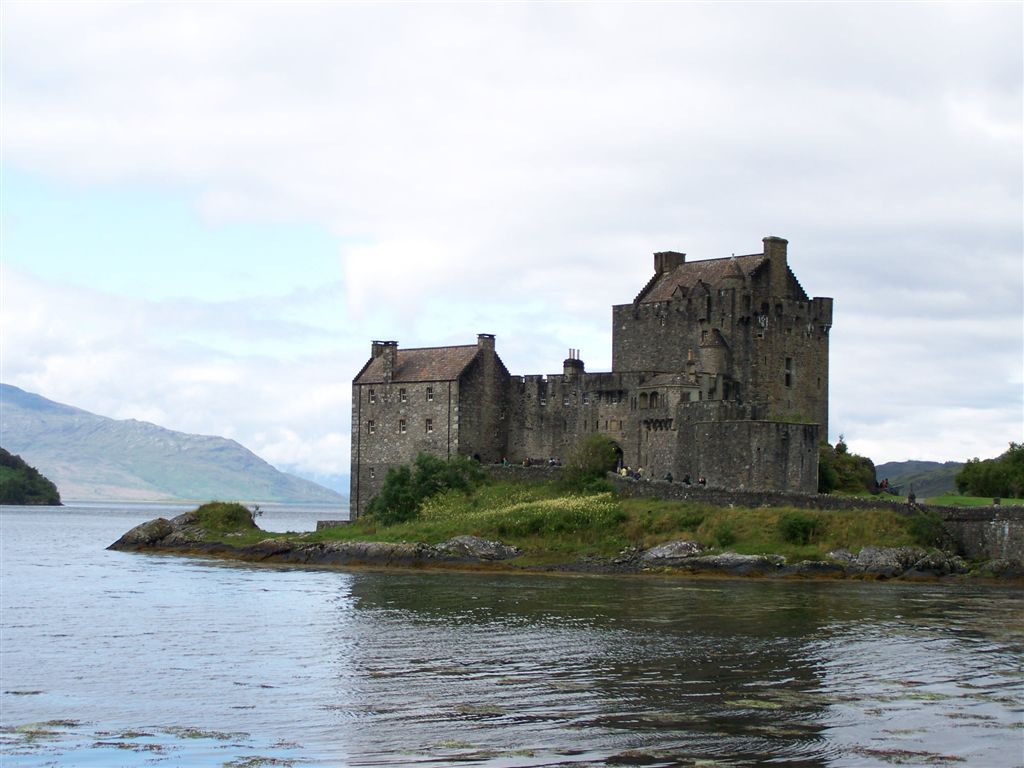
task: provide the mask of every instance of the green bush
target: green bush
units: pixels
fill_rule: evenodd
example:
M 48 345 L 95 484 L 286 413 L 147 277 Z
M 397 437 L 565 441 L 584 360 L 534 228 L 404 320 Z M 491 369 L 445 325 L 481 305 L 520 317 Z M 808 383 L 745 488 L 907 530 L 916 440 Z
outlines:
M 205 504 L 196 509 L 197 523 L 207 531 L 222 533 L 249 530 L 256 527 L 251 511 L 241 503 L 213 501 Z
M 484 472 L 477 462 L 467 457 L 459 456 L 446 460 L 427 453 L 420 453 L 411 466 L 405 465 L 389 470 L 380 492 L 373 498 L 367 508 L 367 514 L 381 525 L 387 526 L 410 521 L 418 517 L 424 501 L 440 493 L 452 490 L 469 492 L 483 481 Z
M 786 542 L 798 545 L 806 545 L 810 543 L 818 529 L 818 520 L 810 515 L 800 512 L 785 512 L 780 515 L 777 525 L 780 534 Z
M 717 543 L 720 547 L 727 547 L 733 545 L 737 540 L 737 536 L 731 524 L 727 522 L 722 522 L 714 529 L 714 536 Z
M 566 460 L 563 475 L 563 483 L 568 489 L 596 493 L 608 490 L 609 484 L 603 483 L 606 473 L 615 469 L 618 459 L 616 444 L 609 437 L 596 433 L 592 433 L 579 442 L 575 449 Z
M 945 549 L 950 548 L 951 540 L 942 518 L 936 513 L 928 510 L 918 510 L 909 522 L 909 529 L 912 536 L 919 545 L 925 547 L 933 547 Z

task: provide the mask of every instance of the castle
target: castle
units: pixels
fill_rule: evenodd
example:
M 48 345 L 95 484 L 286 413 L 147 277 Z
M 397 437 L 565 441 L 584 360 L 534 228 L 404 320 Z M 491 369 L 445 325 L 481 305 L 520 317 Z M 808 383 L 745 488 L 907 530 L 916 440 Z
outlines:
M 624 465 L 643 469 L 649 478 L 704 478 L 709 485 L 737 489 L 817 492 L 818 442 L 828 438 L 828 345 L 833 299 L 808 297 L 788 265 L 786 239 L 766 236 L 761 253 L 690 262 L 679 252 L 654 253 L 654 274 L 631 303 L 612 307 L 612 371 L 590 373 L 572 349 L 561 374 L 511 376 L 496 351 L 494 335 L 480 334 L 474 345 L 403 349 L 394 341 L 373 341 L 370 358 L 353 380 L 352 400 L 351 508 L 353 517 L 362 513 L 380 488 L 388 469 L 411 461 L 421 451 L 441 456 L 468 455 L 487 463 L 545 460 L 568 455 L 583 437 L 597 431 L 614 440 Z

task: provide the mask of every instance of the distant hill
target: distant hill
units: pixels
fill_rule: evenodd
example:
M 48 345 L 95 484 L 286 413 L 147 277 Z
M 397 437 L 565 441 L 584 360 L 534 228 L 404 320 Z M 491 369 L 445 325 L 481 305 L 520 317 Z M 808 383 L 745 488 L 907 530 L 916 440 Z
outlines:
M 922 499 L 956 492 L 955 476 L 963 467 L 964 463 L 951 461 L 943 463 L 930 461 L 912 461 L 890 462 L 876 466 L 876 476 L 879 481 L 888 477 L 890 485 L 900 487 L 902 493 L 908 492 L 911 484 L 917 497 Z
M 224 438 L 183 433 L 138 420 L 116 420 L 44 398 L 9 385 L 0 384 L 0 441 L 7 450 L 16 453 L 56 483 L 65 499 L 141 501 L 174 500 L 220 500 L 334 503 L 343 501 L 342 495 L 299 477 L 281 472 L 238 443 Z
M 19 505 L 61 505 L 61 499 L 56 487 L 51 481 L 25 462 L 19 455 L 13 455 L 0 446 L 0 504 Z

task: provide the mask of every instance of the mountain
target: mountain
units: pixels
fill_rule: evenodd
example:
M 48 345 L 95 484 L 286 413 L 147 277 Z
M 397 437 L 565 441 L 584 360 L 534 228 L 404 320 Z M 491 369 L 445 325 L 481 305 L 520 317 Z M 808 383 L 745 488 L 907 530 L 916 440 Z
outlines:
M 23 458 L 56 483 L 64 499 L 142 501 L 171 500 L 233 500 L 320 503 L 342 502 L 342 495 L 299 477 L 279 471 L 235 441 L 223 438 L 182 433 L 137 420 L 116 420 L 44 398 L 9 385 L 0 384 L 0 445 Z
M 925 498 L 943 495 L 956 492 L 955 476 L 965 465 L 961 462 L 948 461 L 944 463 L 929 461 L 912 461 L 890 462 L 876 466 L 876 476 L 879 481 L 885 478 L 889 479 L 890 486 L 899 488 L 904 493 L 909 491 L 911 483 L 917 498 Z

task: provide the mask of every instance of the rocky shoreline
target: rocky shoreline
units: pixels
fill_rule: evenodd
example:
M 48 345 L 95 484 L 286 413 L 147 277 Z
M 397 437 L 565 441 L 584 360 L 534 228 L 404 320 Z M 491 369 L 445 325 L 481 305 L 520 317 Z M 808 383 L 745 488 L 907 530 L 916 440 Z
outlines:
M 648 549 L 628 548 L 613 558 L 585 558 L 575 562 L 543 566 L 517 565 L 515 561 L 522 553 L 515 547 L 473 536 L 457 536 L 439 544 L 350 541 L 314 542 L 297 539 L 266 538 L 255 544 L 234 546 L 228 541 L 213 539 L 198 523 L 195 512 L 188 512 L 170 520 L 158 518 L 135 527 L 109 546 L 108 550 L 206 556 L 255 563 L 339 567 L 468 567 L 524 572 L 552 572 L 610 574 L 672 573 L 737 577 L 795 578 L 927 581 L 948 578 L 977 578 L 1024 582 L 1024 564 L 1000 559 L 973 564 L 952 553 L 915 547 L 865 547 L 857 553 L 841 550 L 828 553 L 830 560 L 788 563 L 779 555 L 744 555 L 731 552 L 707 553 L 695 541 L 669 541 Z

